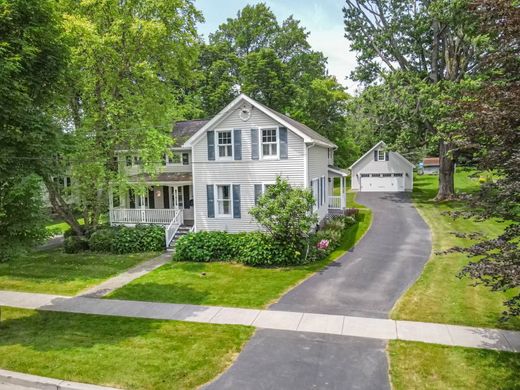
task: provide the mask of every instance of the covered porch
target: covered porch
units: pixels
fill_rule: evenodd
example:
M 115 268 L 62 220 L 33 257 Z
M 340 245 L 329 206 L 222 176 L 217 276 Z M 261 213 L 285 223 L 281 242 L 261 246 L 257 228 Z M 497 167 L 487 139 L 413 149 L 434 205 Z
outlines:
M 129 183 L 144 183 L 148 186 L 146 193 L 139 193 L 131 188 L 120 194 L 109 193 L 109 217 L 111 225 L 159 224 L 166 226 L 170 225 L 174 220 L 181 225 L 193 226 L 193 189 L 191 173 L 161 173 L 152 183 L 151 178 L 141 175 L 129 177 Z
M 344 172 L 338 168 L 333 166 L 328 166 L 328 195 L 329 193 L 328 202 L 329 214 L 340 213 L 347 208 L 346 201 L 346 179 L 348 175 Z M 335 184 L 339 182 L 339 194 L 338 192 L 338 188 Z

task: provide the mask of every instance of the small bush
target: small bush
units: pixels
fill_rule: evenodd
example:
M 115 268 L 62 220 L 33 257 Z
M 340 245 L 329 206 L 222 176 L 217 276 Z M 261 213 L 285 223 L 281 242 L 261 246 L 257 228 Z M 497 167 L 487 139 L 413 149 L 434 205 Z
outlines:
M 101 229 L 94 232 L 90 237 L 89 242 L 89 246 L 92 251 L 101 252 L 112 252 L 112 246 L 114 242 L 116 235 L 116 228 L 107 228 L 105 229 Z
M 201 232 L 191 233 L 179 238 L 175 245 L 175 260 L 204 262 L 213 261 L 228 261 L 237 258 L 237 251 L 240 246 L 239 241 L 243 235 L 234 235 L 223 232 L 215 231 L 213 232 Z
M 64 249 L 65 253 L 77 253 L 81 251 L 88 250 L 89 246 L 88 247 L 88 242 L 86 238 L 77 236 L 70 236 L 64 239 Z
M 359 209 L 355 208 L 349 208 L 345 210 L 345 216 L 349 216 L 356 217 L 359 213 Z
M 289 265 L 302 264 L 305 260 L 302 253 L 289 245 L 282 245 L 273 240 L 271 236 L 260 232 L 249 233 L 243 237 L 242 244 L 240 249 L 238 261 L 248 265 L 258 266 Z
M 112 252 L 121 254 L 126 253 L 131 253 L 151 251 L 158 251 L 163 250 L 165 246 L 164 237 L 164 228 L 156 225 L 139 225 L 134 228 L 124 227 L 110 228 L 115 230 L 115 234 L 112 242 L 111 249 Z

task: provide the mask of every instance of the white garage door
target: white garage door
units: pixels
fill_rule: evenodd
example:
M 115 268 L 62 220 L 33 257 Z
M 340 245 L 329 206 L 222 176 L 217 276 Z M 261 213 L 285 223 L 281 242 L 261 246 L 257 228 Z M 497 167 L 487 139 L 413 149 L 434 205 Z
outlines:
M 369 192 L 399 192 L 405 190 L 404 183 L 404 175 L 400 173 L 368 174 L 364 173 L 360 175 L 360 191 Z

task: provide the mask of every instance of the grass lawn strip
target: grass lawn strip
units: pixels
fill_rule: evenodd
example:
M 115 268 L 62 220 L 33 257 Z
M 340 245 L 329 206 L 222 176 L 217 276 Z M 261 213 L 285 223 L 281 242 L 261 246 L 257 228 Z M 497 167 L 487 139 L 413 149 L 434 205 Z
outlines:
M 455 276 L 469 260 L 465 255 L 454 253 L 446 255 L 435 255 L 436 251 L 443 250 L 456 246 L 469 246 L 473 241 L 456 237 L 449 232 L 456 231 L 482 233 L 485 237 L 492 238 L 500 234 L 506 226 L 505 222 L 490 220 L 479 222 L 462 218 L 454 220 L 448 216 L 440 214 L 444 211 L 461 209 L 464 205 L 456 201 L 437 203 L 432 201 L 437 191 L 437 176 L 416 176 L 413 198 L 415 205 L 432 230 L 432 240 L 433 248 L 432 255 L 419 279 L 398 301 L 391 314 L 393 319 L 455 324 L 479 327 L 498 328 L 520 330 L 520 318 L 516 318 L 504 323 L 499 320 L 504 310 L 503 301 L 514 295 L 514 291 L 505 292 L 492 292 L 483 286 L 473 287 L 471 279 L 465 278 L 461 280 Z M 470 171 L 459 170 L 455 178 L 457 191 L 468 192 L 478 190 L 478 180 L 470 177 Z
M 36 311 L 3 307 L 0 325 L 0 367 L 4 369 L 66 380 L 131 389 L 194 389 L 211 380 L 229 366 L 253 332 L 253 328 L 242 326 L 230 326 L 181 322 Z
M 325 259 L 319 262 L 306 265 L 277 268 L 269 268 L 251 267 L 237 264 L 218 262 L 205 263 L 193 262 L 179 262 L 163 266 L 152 272 L 109 294 L 108 298 L 119 299 L 162 302 L 252 308 L 264 308 L 275 301 L 287 291 L 342 255 L 354 245 L 366 232 L 370 227 L 372 215 L 370 209 L 362 208 L 360 212 L 360 221 L 355 225 L 349 228 L 343 237 L 341 245 Z M 352 206 L 354 193 L 348 203 Z
M 397 390 L 406 389 L 502 389 L 520 389 L 520 354 L 479 349 L 436 345 L 415 342 L 397 341 L 389 341 L 388 352 L 390 360 L 390 372 L 392 388 Z
M 74 295 L 87 288 L 95 285 L 132 267 L 141 262 L 155 257 L 157 253 L 151 252 L 135 254 L 118 255 L 93 253 L 89 252 L 74 254 L 63 253 L 62 249 L 34 251 L 19 258 L 0 264 L 0 290 L 46 293 L 61 295 Z

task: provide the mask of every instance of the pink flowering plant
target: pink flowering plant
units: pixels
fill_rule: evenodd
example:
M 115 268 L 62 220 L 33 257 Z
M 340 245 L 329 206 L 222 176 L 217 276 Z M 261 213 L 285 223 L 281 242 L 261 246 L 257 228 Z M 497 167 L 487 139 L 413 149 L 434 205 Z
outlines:
M 329 240 L 325 239 L 323 239 L 317 243 L 317 248 L 321 250 L 326 250 L 329 246 L 330 243 Z

